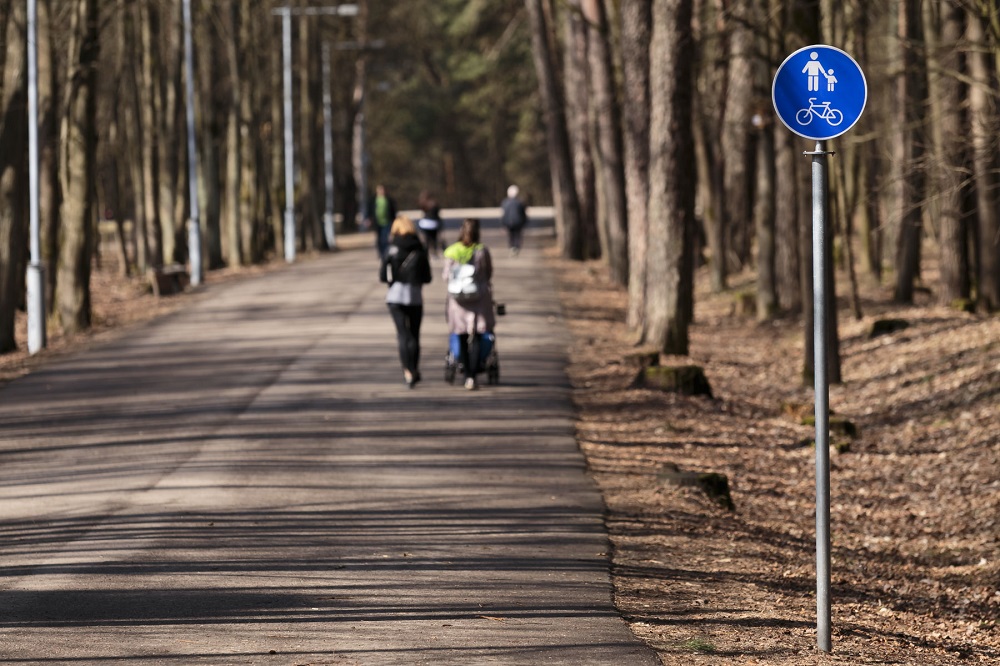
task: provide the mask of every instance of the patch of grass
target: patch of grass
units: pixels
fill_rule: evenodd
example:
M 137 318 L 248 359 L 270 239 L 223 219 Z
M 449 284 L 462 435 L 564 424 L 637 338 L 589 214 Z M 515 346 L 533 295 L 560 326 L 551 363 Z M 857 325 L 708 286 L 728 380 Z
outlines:
M 717 648 L 714 644 L 701 638 L 693 638 L 684 642 L 681 646 L 684 650 L 704 654 L 710 654 L 716 652 Z

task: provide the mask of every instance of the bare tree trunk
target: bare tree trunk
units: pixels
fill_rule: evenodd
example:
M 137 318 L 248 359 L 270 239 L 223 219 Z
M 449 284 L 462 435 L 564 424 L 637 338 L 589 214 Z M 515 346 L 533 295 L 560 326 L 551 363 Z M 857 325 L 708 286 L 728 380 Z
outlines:
M 749 140 L 751 129 L 750 120 L 754 81 L 753 69 L 754 55 L 753 34 L 751 30 L 753 0 L 735 0 L 731 5 L 728 19 L 729 49 L 728 82 L 726 88 L 726 101 L 721 142 L 725 193 L 724 228 L 728 236 L 726 243 L 729 252 L 726 258 L 729 267 L 736 271 L 749 261 L 752 235 L 751 230 L 752 211 Z
M 1000 211 L 996 197 L 998 161 L 996 157 L 995 141 L 1000 123 L 992 91 L 997 88 L 997 75 L 990 52 L 997 49 L 996 41 L 988 40 L 984 24 L 987 18 L 976 12 L 970 12 L 968 19 L 967 36 L 970 43 L 969 68 L 972 83 L 969 94 L 971 143 L 973 152 L 973 176 L 975 187 L 978 229 L 977 308 L 985 313 L 1000 310 Z
M 222 189 L 223 171 L 221 148 L 225 140 L 225 129 L 224 124 L 225 110 L 220 110 L 215 94 L 215 82 L 224 79 L 223 63 L 214 58 L 199 58 L 196 64 L 195 83 L 201 111 L 198 117 L 199 140 L 197 144 L 198 155 L 192 157 L 199 162 L 198 180 L 200 210 L 206 249 L 205 256 L 209 270 L 224 266 L 222 251 L 222 230 L 221 225 L 223 193 Z M 215 24 L 203 14 L 212 11 L 207 7 L 201 7 L 203 20 L 196 20 L 194 28 L 198 43 L 209 44 L 219 43 L 222 39 Z
M 54 23 L 55 19 L 51 0 L 40 0 L 37 5 L 38 66 L 39 152 L 39 217 L 42 263 L 47 267 L 44 299 L 50 314 L 54 309 L 56 278 L 53 268 L 57 265 L 60 198 L 58 164 L 58 101 L 59 97 L 58 60 L 55 52 Z
M 303 17 L 299 22 L 299 33 L 297 37 L 299 49 L 299 61 L 295 69 L 299 75 L 298 91 L 299 95 L 298 111 L 296 122 L 298 133 L 298 145 L 295 152 L 298 177 L 296 178 L 298 231 L 300 235 L 300 244 L 305 249 L 315 249 L 318 245 L 319 228 L 314 196 L 314 176 L 316 172 L 315 147 L 321 144 L 315 134 L 314 74 L 317 57 L 312 54 L 318 53 L 313 44 L 313 33 L 310 17 Z
M 582 4 L 585 18 L 588 24 L 588 54 L 592 111 L 597 124 L 598 136 L 596 147 L 600 158 L 598 162 L 598 175 L 602 182 L 601 190 L 605 196 L 604 204 L 607 245 L 604 254 L 610 270 L 610 277 L 614 283 L 625 285 L 628 281 L 628 259 L 627 218 L 620 116 L 615 85 L 608 23 L 603 0 L 583 0 Z
M 587 29 L 580 8 L 580 0 L 569 0 L 566 15 L 566 50 L 565 59 L 566 101 L 566 120 L 572 155 L 576 194 L 578 199 L 581 233 L 576 236 L 576 241 L 583 246 L 571 249 L 570 256 L 578 256 L 585 259 L 600 257 L 600 246 L 597 229 L 595 168 L 590 139 L 590 116 L 587 80 L 588 44 Z
M 898 118 L 897 124 L 903 134 L 895 143 L 896 195 L 896 207 L 901 216 L 899 228 L 896 259 L 896 282 L 894 296 L 896 301 L 909 303 L 913 301 L 914 285 L 920 270 L 920 248 L 922 232 L 922 211 L 925 191 L 924 160 L 924 135 L 922 123 L 927 101 L 926 64 L 918 48 L 923 42 L 920 0 L 900 0 L 898 28 L 902 51 L 902 70 L 897 81 Z
M 624 98 L 629 101 L 624 106 L 624 136 L 625 176 L 628 211 L 629 266 L 630 270 L 627 323 L 636 344 L 645 341 L 644 313 L 646 309 L 648 233 L 649 168 L 650 68 L 651 4 L 645 0 L 623 0 L 621 8 L 622 62 L 623 66 Z
M 726 226 L 725 169 L 721 140 L 723 133 L 723 120 L 728 101 L 727 86 L 727 60 L 716 55 L 727 50 L 723 0 L 699 0 L 699 22 L 703 26 L 696 42 L 700 67 L 697 81 L 695 127 L 697 145 L 698 193 L 703 225 L 710 257 L 709 270 L 713 291 L 720 292 L 726 288 L 728 272 L 728 231 Z
M 5 50 L 3 69 L 2 106 L 0 110 L 0 206 L 0 353 L 15 350 L 15 313 L 23 298 L 25 281 L 27 222 L 25 213 L 27 209 L 26 186 L 27 84 L 25 13 L 25 3 L 15 2 L 6 17 Z
M 224 183 L 223 228 L 223 257 L 226 263 L 231 266 L 241 265 L 246 262 L 242 252 L 243 244 L 242 240 L 243 224 L 241 218 L 244 211 L 240 201 L 241 165 L 243 154 L 242 125 L 241 120 L 243 84 L 241 82 L 241 58 L 240 39 L 242 32 L 242 21 L 239 3 L 231 0 L 225 13 L 229 23 L 227 47 L 230 79 L 230 97 L 226 123 L 226 158 Z
M 139 26 L 141 50 L 141 63 L 138 71 L 139 81 L 139 122 L 142 151 L 141 155 L 142 163 L 143 218 L 146 225 L 146 242 L 148 246 L 148 263 L 155 267 L 164 264 L 163 236 L 158 203 L 159 188 L 158 155 L 161 147 L 157 135 L 158 122 L 155 113 L 156 81 L 158 59 L 154 36 L 159 31 L 158 11 L 151 0 L 144 0 L 139 7 Z
M 240 260 L 244 264 L 259 262 L 263 248 L 259 239 L 259 227 L 264 216 L 259 206 L 258 147 L 263 138 L 257 130 L 259 124 L 258 111 L 260 104 L 255 83 L 262 74 L 255 54 L 254 36 L 259 13 L 252 11 L 244 11 L 241 2 L 234 5 L 234 21 L 238 24 L 235 54 L 238 61 L 238 93 L 239 179 L 238 188 Z
M 969 171 L 969 162 L 965 148 L 969 131 L 966 125 L 965 102 L 968 93 L 961 79 L 967 77 L 963 55 L 956 47 L 963 35 L 965 9 L 949 0 L 937 0 L 941 23 L 940 38 L 935 40 L 935 56 L 940 74 L 937 80 L 937 93 L 931 96 L 937 111 L 934 115 L 938 121 L 935 171 L 937 175 L 935 182 L 939 204 L 937 222 L 939 238 L 941 282 L 941 298 L 946 304 L 958 299 L 969 299 L 971 292 L 971 284 L 967 225 L 964 207 L 967 191 L 965 174 Z
M 548 149 L 558 240 L 561 255 L 567 258 L 580 259 L 579 252 L 580 244 L 578 240 L 580 215 L 576 194 L 563 105 L 552 57 L 552 25 L 543 5 L 543 0 L 525 0 L 531 28 L 533 57 L 540 90 L 547 130 Z
M 650 160 L 649 243 L 647 275 L 647 339 L 664 353 L 687 355 L 689 343 L 688 329 L 693 311 L 693 262 L 694 200 L 691 167 L 694 158 L 691 114 L 693 85 L 692 76 L 693 47 L 691 34 L 692 0 L 653 0 L 650 57 Z
M 158 37 L 162 56 L 158 62 L 160 69 L 157 75 L 159 82 L 155 96 L 156 100 L 159 146 L 157 154 L 158 161 L 158 193 L 159 219 L 163 229 L 164 260 L 168 262 L 182 262 L 186 253 L 180 251 L 187 243 L 185 220 L 177 216 L 178 187 L 180 180 L 180 163 L 178 146 L 186 145 L 179 132 L 179 112 L 183 108 L 180 103 L 183 98 L 181 94 L 182 22 L 180 2 L 165 13 L 167 19 L 162 22 L 162 34 Z
M 90 279 L 92 254 L 94 246 L 94 229 L 92 224 L 96 145 L 96 65 L 98 57 L 98 17 L 97 0 L 75 0 L 69 50 L 67 99 L 60 134 L 62 155 L 61 164 L 61 188 L 64 195 L 61 211 L 62 226 L 56 313 L 64 331 L 72 333 L 91 327 Z

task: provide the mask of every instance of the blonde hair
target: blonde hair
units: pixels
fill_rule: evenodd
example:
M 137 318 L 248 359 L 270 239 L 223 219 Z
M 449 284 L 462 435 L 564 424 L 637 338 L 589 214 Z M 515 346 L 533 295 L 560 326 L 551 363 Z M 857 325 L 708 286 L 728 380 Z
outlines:
M 390 231 L 390 237 L 394 237 L 408 235 L 416 235 L 417 231 L 416 226 L 412 219 L 404 215 L 398 215 L 392 224 Z

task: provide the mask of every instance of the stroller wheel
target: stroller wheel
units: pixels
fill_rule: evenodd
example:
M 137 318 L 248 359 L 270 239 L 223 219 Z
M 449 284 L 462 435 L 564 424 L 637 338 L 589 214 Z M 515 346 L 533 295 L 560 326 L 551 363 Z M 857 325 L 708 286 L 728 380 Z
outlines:
M 453 384 L 455 379 L 457 368 L 457 364 L 453 358 L 449 354 L 446 358 L 444 376 L 445 383 Z

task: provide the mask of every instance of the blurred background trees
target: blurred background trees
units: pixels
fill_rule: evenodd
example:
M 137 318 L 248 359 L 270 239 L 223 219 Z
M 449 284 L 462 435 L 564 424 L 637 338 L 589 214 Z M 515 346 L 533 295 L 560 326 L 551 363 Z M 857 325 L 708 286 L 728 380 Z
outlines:
M 1000 308 L 1000 246 L 997 195 L 997 110 L 1000 16 L 997 0 L 905 0 L 886 4 L 858 0 L 359 0 L 357 16 L 297 16 L 292 18 L 297 244 L 303 250 L 325 250 L 324 82 L 331 94 L 335 203 L 341 231 L 354 230 L 363 193 L 384 182 L 403 208 L 415 207 L 420 191 L 431 191 L 443 206 L 495 205 L 514 181 L 530 203 L 555 205 L 558 250 L 565 257 L 607 261 L 611 279 L 629 288 L 628 323 L 636 339 L 675 354 L 687 352 L 686 329 L 694 316 L 693 273 L 704 264 L 717 291 L 728 288 L 733 275 L 750 269 L 757 277 L 757 316 L 764 319 L 786 313 L 811 319 L 811 279 L 809 143 L 776 124 L 770 101 L 770 80 L 784 56 L 809 43 L 830 43 L 854 55 L 866 73 L 871 97 L 860 123 L 831 146 L 831 212 L 836 261 L 850 282 L 839 287 L 858 313 L 857 280 L 885 283 L 901 303 L 930 288 L 938 301 L 991 313 Z M 71 331 L 88 326 L 89 268 L 97 252 L 113 249 L 123 271 L 137 276 L 162 265 L 188 262 L 186 223 L 189 217 L 181 0 L 38 0 L 40 209 L 50 320 Z M 246 265 L 282 255 L 284 191 L 281 25 L 275 7 L 324 7 L 318 0 L 193 0 L 199 198 L 207 268 Z M 27 245 L 25 0 L 0 0 L 3 40 L 0 128 L 0 352 L 14 348 L 14 310 L 23 306 Z M 928 250 L 940 267 L 940 280 L 928 285 L 922 270 Z M 323 48 L 331 55 L 325 82 Z

